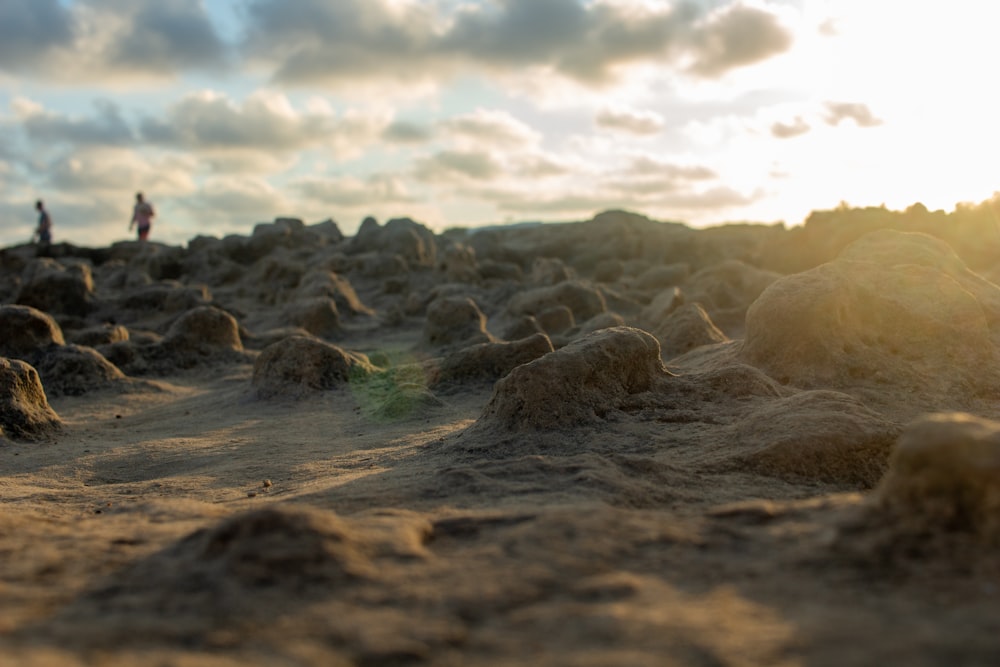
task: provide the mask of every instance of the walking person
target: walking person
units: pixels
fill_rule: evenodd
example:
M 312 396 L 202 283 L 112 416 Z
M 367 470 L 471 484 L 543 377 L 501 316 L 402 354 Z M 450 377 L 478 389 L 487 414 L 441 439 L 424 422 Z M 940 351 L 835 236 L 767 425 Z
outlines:
M 39 214 L 38 225 L 33 236 L 33 240 L 36 239 L 41 248 L 47 248 L 51 242 L 51 231 L 52 225 L 51 216 L 45 208 L 42 200 L 37 200 L 35 207 Z
M 137 227 L 139 241 L 146 241 L 150 231 L 152 218 L 156 215 L 151 203 L 145 201 L 143 194 L 140 192 L 136 194 L 136 203 L 134 207 L 133 215 L 129 225 L 129 231 L 134 227 Z

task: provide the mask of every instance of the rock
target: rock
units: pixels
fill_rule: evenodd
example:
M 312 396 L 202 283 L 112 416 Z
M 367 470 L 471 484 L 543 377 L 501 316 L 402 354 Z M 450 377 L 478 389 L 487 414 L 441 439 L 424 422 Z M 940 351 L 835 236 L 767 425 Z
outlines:
M 436 265 L 437 249 L 434 234 L 430 230 L 408 218 L 393 219 L 387 222 L 384 227 L 380 227 L 375 219 L 369 217 L 364 220 L 356 235 L 348 244 L 347 251 L 352 254 L 371 253 L 401 257 L 408 266 L 430 268 Z
M 281 395 L 292 397 L 299 397 L 306 393 L 332 389 L 353 380 L 363 379 L 376 370 L 365 357 L 347 352 L 336 346 L 314 338 L 299 336 L 292 336 L 269 346 L 262 351 L 254 363 L 252 384 L 259 398 L 268 398 Z
M 559 334 L 575 326 L 576 323 L 574 317 L 573 312 L 568 306 L 560 305 L 545 310 L 534 315 L 538 324 L 545 333 L 552 334 Z
M 189 286 L 173 281 L 166 281 L 152 285 L 140 287 L 130 291 L 123 297 L 120 304 L 123 308 L 134 311 L 140 314 L 155 314 L 160 315 L 177 313 L 187 311 L 200 306 L 207 305 L 212 299 L 210 292 L 205 285 Z
M 426 319 L 423 332 L 423 340 L 425 344 L 435 347 L 458 344 L 470 345 L 494 340 L 486 328 L 487 318 L 472 299 L 467 297 L 441 297 L 428 304 Z
M 331 271 L 325 270 L 313 270 L 303 276 L 296 292 L 299 298 L 323 297 L 332 299 L 335 303 L 338 311 L 350 315 L 361 315 L 370 316 L 375 313 L 372 309 L 364 305 L 351 284 L 347 279 Z
M 951 274 L 957 272 L 952 255 L 943 244 L 896 232 L 881 233 L 870 261 L 864 259 L 869 238 L 862 238 L 835 261 L 774 282 L 748 310 L 742 358 L 782 382 L 804 388 L 834 388 L 913 411 L 921 406 L 958 409 L 1000 390 L 997 352 L 990 326 L 995 298 L 1000 298 L 1000 288 L 981 283 L 973 293 Z M 881 250 L 886 233 L 897 238 L 899 251 L 913 251 L 889 263 Z M 912 254 L 916 262 L 905 261 Z
M 930 536 L 956 532 L 968 534 L 995 547 L 1000 547 L 1000 422 L 961 413 L 937 413 L 920 418 L 906 427 L 891 457 L 889 470 L 875 492 L 876 508 L 902 531 L 916 535 Z
M 554 285 L 575 278 L 575 273 L 572 268 L 568 267 L 561 259 L 549 257 L 540 257 L 533 261 L 531 271 L 531 281 L 538 285 Z
M 72 332 L 70 335 L 71 342 L 80 345 L 95 347 L 122 341 L 129 340 L 130 335 L 128 329 L 121 325 L 105 323 L 99 326 L 91 327 L 83 330 Z
M 596 315 L 589 319 L 579 325 L 579 330 L 575 333 L 575 337 L 585 336 L 599 330 L 616 327 L 620 327 L 625 325 L 624 319 L 620 314 L 612 312 L 605 312 Z
M 597 263 L 594 270 L 594 280 L 598 282 L 607 283 L 613 283 L 619 280 L 624 274 L 624 266 L 623 262 L 617 259 L 605 259 Z
M 169 246 L 155 242 L 124 241 L 113 244 L 110 250 L 110 257 L 112 261 L 124 261 L 127 265 L 130 272 L 148 275 L 153 281 L 170 280 L 175 280 L 179 278 L 183 270 L 183 257 L 185 252 L 183 248 Z
M 35 265 L 29 265 L 25 272 L 27 276 L 17 298 L 17 304 L 30 306 L 49 313 L 82 317 L 90 313 L 94 308 L 94 284 L 90 267 L 82 263 L 76 263 L 64 266 L 51 259 L 39 259 Z
M 285 306 L 283 319 L 290 324 L 322 338 L 334 337 L 342 330 L 338 308 L 334 300 L 328 297 L 315 297 L 299 300 Z
M 860 488 L 871 488 L 879 481 L 886 470 L 890 452 L 901 429 L 851 396 L 834 391 L 809 391 L 772 401 L 758 409 L 735 425 L 735 440 L 737 448 L 751 451 L 737 455 L 738 467 L 784 478 L 800 478 L 844 484 Z
M 241 352 L 243 349 L 237 321 L 228 313 L 212 306 L 202 306 L 186 312 L 172 324 L 163 341 L 164 345 L 178 351 L 200 353 L 224 350 Z
M 680 286 L 687 280 L 691 273 L 691 266 L 685 263 L 677 263 L 650 267 L 635 279 L 635 288 L 642 290 L 662 290 L 667 288 Z
M 522 268 L 518 264 L 511 262 L 505 262 L 488 259 L 481 260 L 478 264 L 479 275 L 486 280 L 495 280 L 515 282 L 519 283 L 523 281 L 524 277 Z
M 129 340 L 99 346 L 99 352 L 128 375 L 158 374 L 167 375 L 181 370 L 223 364 L 248 362 L 248 357 L 244 350 L 238 324 L 231 314 L 211 306 L 202 306 L 183 314 L 174 321 L 165 336 L 132 334 Z
M 0 356 L 25 360 L 31 362 L 41 353 L 54 346 L 64 345 L 65 341 L 62 330 L 51 316 L 32 307 L 20 305 L 2 305 L 0 309 Z
M 663 366 L 657 341 L 649 333 L 624 326 L 599 331 L 531 362 L 517 367 L 495 385 L 493 395 L 474 428 L 489 428 L 504 431 L 524 431 L 574 428 L 603 421 L 626 406 L 631 396 L 654 390 L 657 385 L 674 377 Z
M 780 274 L 759 269 L 738 260 L 726 260 L 707 267 L 693 274 L 681 287 L 686 302 L 700 302 L 712 319 L 724 331 L 736 330 L 742 327 L 747 309 L 762 293 L 767 287 L 780 278 Z
M 128 385 L 129 381 L 122 371 L 93 348 L 76 345 L 66 345 L 53 348 L 40 357 L 36 363 L 36 369 L 46 390 L 50 396 L 78 396 L 93 391 Z
M 649 331 L 654 331 L 665 322 L 666 318 L 678 308 L 685 303 L 685 297 L 679 288 L 674 287 L 661 292 L 645 307 L 640 311 L 639 321 L 643 328 Z
M 60 418 L 50 406 L 37 372 L 32 366 L 20 360 L 4 358 L 0 357 L 0 427 L 0 431 L 8 437 L 29 440 L 34 440 L 49 436 L 59 429 L 62 423 Z
M 329 242 L 334 243 L 340 243 L 346 239 L 336 222 L 332 219 L 328 219 L 321 222 L 309 226 L 308 229 L 318 234 Z
M 480 277 L 477 266 L 475 249 L 461 243 L 454 243 L 447 248 L 444 253 L 443 270 L 448 281 L 455 282 L 468 283 L 477 281 Z
M 504 331 L 502 338 L 509 341 L 516 341 L 537 334 L 546 334 L 545 330 L 534 316 L 528 315 L 522 315 L 509 325 Z
M 434 375 L 433 384 L 444 384 L 453 382 L 482 381 L 493 382 L 503 377 L 516 367 L 532 361 L 553 351 L 552 343 L 546 335 L 537 333 L 513 342 L 489 342 L 465 347 L 447 356 L 441 363 Z
M 577 321 L 584 321 L 607 310 L 606 301 L 600 292 L 578 281 L 566 281 L 552 286 L 536 288 L 515 294 L 509 301 L 508 310 L 514 316 L 526 314 L 535 315 L 555 307 L 564 306 L 569 308 Z
M 652 331 L 660 343 L 664 358 L 669 359 L 682 355 L 699 346 L 725 342 L 729 339 L 711 320 L 707 312 L 698 303 L 689 303 L 681 306 L 667 315 L 661 324 Z

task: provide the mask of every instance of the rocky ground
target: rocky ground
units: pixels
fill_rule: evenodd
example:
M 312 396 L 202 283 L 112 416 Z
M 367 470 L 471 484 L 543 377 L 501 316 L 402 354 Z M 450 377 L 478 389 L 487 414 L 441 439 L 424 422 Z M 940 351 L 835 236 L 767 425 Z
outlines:
M 434 233 L 412 220 L 367 221 L 349 238 L 332 222 L 309 226 L 291 218 L 257 226 L 250 236 L 193 239 L 183 248 L 131 241 L 101 248 L 20 246 L 0 251 L 0 646 L 11 665 L 887 665 L 1000 665 L 1000 420 L 1000 289 L 991 280 L 999 260 L 975 244 L 897 229 L 744 225 L 700 230 L 609 211 L 587 222 Z

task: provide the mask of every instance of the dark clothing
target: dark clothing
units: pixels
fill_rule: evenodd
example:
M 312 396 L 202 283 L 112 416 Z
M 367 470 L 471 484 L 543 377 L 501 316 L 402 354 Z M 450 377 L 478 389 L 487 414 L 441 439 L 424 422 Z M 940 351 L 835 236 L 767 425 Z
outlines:
M 51 219 L 48 212 L 43 209 L 40 212 L 37 233 L 39 243 L 46 245 L 51 243 Z

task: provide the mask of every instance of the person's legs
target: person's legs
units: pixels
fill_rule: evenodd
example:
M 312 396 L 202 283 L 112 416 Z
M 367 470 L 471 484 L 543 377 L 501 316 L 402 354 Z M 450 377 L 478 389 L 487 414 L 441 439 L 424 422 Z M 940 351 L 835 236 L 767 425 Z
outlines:
M 150 227 L 146 226 L 147 227 L 139 227 L 138 232 L 138 237 L 141 242 L 147 240 L 150 231 Z

